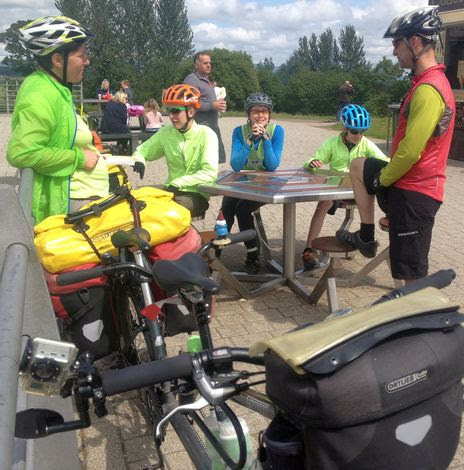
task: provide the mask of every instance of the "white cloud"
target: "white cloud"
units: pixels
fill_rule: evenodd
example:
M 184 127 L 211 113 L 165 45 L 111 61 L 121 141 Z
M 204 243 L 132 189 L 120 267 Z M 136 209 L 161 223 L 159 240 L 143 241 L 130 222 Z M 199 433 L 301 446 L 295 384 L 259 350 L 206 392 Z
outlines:
M 271 56 L 276 64 L 284 62 L 298 46 L 298 39 L 304 35 L 310 36 L 313 32 L 318 36 L 329 26 L 337 37 L 341 28 L 349 24 L 354 25 L 359 35 L 363 37 L 367 59 L 375 62 L 384 55 L 391 56 L 391 46 L 389 41 L 382 39 L 382 35 L 394 17 L 405 10 L 422 5 L 424 0 L 335 0 L 282 0 L 281 4 L 271 6 L 271 1 L 230 0 L 223 2 L 215 0 L 186 0 L 187 11 L 194 36 L 196 50 L 218 47 L 245 51 L 252 55 L 254 61 L 258 62 L 264 58 Z M 20 19 L 36 18 L 48 14 L 58 14 L 53 0 L 36 0 L 32 3 L 28 0 L 0 0 L 0 31 L 4 31 L 11 24 Z M 0 60 L 4 53 L 0 44 Z

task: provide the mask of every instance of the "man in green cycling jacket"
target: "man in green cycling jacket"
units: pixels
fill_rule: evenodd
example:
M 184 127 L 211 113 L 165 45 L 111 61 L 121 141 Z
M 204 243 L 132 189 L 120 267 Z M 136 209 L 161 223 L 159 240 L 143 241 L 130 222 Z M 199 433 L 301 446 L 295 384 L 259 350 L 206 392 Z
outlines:
M 162 102 L 167 108 L 172 125 L 164 127 L 137 148 L 133 156 L 136 160 L 135 166 L 143 165 L 146 160 L 151 161 L 165 157 L 168 168 L 168 178 L 163 188 L 174 193 L 174 200 L 188 209 L 193 217 L 203 216 L 209 206 L 207 194 L 198 191 L 198 185 L 216 182 L 218 171 L 218 140 L 216 134 L 207 126 L 199 125 L 194 121 L 195 109 L 199 109 L 200 92 L 195 88 L 185 84 L 170 86 L 163 94 Z
M 446 166 L 455 122 L 455 100 L 442 64 L 437 64 L 434 47 L 441 25 L 437 7 L 430 6 L 415 9 L 393 20 L 384 37 L 393 39 L 393 52 L 402 68 L 411 69 L 413 75 L 411 87 L 401 104 L 398 123 L 392 146 L 392 158 L 388 164 L 375 159 L 355 159 L 351 164 L 350 173 L 361 220 L 361 227 L 358 232 L 338 231 L 336 236 L 342 243 L 359 249 L 360 253 L 367 257 L 375 257 L 378 243 L 374 240 L 374 200 L 376 195 L 380 207 L 389 217 L 390 262 L 393 278 L 403 280 L 408 283 L 426 276 L 428 272 L 428 258 L 435 216 L 443 200 Z

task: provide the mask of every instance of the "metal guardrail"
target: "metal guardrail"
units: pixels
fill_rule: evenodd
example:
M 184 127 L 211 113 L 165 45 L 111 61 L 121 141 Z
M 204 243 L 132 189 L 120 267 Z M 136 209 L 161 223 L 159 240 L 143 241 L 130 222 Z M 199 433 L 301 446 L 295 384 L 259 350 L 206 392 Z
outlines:
M 0 462 L 0 470 L 21 470 L 25 468 L 33 468 L 33 443 L 14 439 L 13 433 L 15 426 L 16 410 L 25 408 L 27 399 L 19 384 L 18 368 L 22 345 L 21 336 L 23 328 L 23 324 L 26 288 L 26 279 L 29 251 L 26 245 L 22 243 L 15 243 L 7 246 L 0 279 L 0 326 L 0 378 L 0 454 L 2 458 Z M 28 168 L 21 170 L 18 194 L 21 207 L 24 213 L 30 234 L 33 230 L 32 197 L 33 169 Z
M 0 78 L 0 113 L 12 113 L 14 109 L 17 94 L 22 83 L 24 79 L 23 77 L 15 78 L 14 79 L 8 78 Z M 82 82 L 78 84 L 73 84 L 73 97 L 76 99 L 83 99 L 83 89 Z
M 72 404 L 68 401 L 58 401 L 44 397 L 26 396 L 19 383 L 18 371 L 22 348 L 25 342 L 20 340 L 23 333 L 55 339 L 59 339 L 57 326 L 40 264 L 32 242 L 33 222 L 31 211 L 33 173 L 32 169 L 22 169 L 18 195 L 12 186 L 0 185 L 0 198 L 3 203 L 0 209 L 4 229 L 0 233 L 0 262 L 4 260 L 0 278 L 0 470 L 61 470 L 65 467 L 69 470 L 76 470 L 80 468 L 76 438 L 73 434 L 62 434 L 50 440 L 26 440 L 14 438 L 15 420 L 16 412 L 29 408 L 52 408 L 68 419 L 72 419 Z M 40 314 L 40 322 L 36 321 Z
M 0 326 L 0 418 L 0 452 L 1 458 L 0 469 L 10 470 L 14 460 L 13 456 L 15 446 L 12 437 L 12 431 L 15 427 L 15 422 L 18 388 L 18 379 L 19 359 L 21 351 L 21 337 L 23 322 L 26 285 L 26 278 L 28 258 L 28 247 L 21 243 L 15 243 L 7 247 L 0 280 Z

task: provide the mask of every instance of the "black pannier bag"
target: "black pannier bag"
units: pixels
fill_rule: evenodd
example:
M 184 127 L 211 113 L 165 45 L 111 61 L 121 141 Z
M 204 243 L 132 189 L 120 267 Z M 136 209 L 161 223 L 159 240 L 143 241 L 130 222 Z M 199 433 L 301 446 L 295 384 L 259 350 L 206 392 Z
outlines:
M 277 412 L 275 416 L 267 428 L 264 433 L 260 433 L 258 453 L 258 459 L 263 470 L 304 470 L 305 466 L 303 432 L 302 428 L 291 422 L 285 414 Z
M 117 330 L 115 325 L 111 297 L 111 292 L 106 276 L 64 286 L 57 285 L 56 278 L 61 273 L 51 274 L 44 270 L 46 280 L 55 313 L 61 329 L 63 339 L 73 342 L 81 352 L 86 351 L 91 353 L 94 359 L 99 359 L 117 350 L 119 342 Z M 91 263 L 61 271 L 68 272 L 88 269 L 97 266 Z
M 438 308 L 427 314 L 399 319 L 366 330 L 339 344 L 331 343 L 328 349 L 295 367 L 291 357 L 279 354 L 279 347 L 296 342 L 291 332 L 277 347 L 270 346 L 273 340 L 269 340 L 265 355 L 267 394 L 279 409 L 304 428 L 305 464 L 309 470 L 412 470 L 447 469 L 458 446 L 463 408 L 461 379 L 464 375 L 464 329 L 460 324 L 464 319 L 464 315 L 457 312 L 457 306 L 443 308 Z M 315 326 L 318 334 L 330 330 L 332 320 Z M 381 314 L 388 304 L 392 308 L 397 300 L 374 308 Z M 301 329 L 297 334 L 300 342 L 306 337 Z M 344 326 L 350 323 L 347 315 Z

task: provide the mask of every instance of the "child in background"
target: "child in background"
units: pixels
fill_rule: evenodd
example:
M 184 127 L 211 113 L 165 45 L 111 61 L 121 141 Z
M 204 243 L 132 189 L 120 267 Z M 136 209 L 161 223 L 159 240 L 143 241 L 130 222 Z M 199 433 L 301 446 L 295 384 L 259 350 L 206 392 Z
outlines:
M 151 98 L 144 103 L 144 120 L 146 127 L 145 131 L 154 133 L 158 131 L 161 127 L 163 120 L 162 116 L 159 110 L 159 105 L 155 99 Z
M 342 108 L 340 119 L 343 129 L 339 135 L 326 139 L 310 160 L 304 163 L 304 168 L 310 170 L 328 164 L 331 170 L 347 172 L 352 160 L 359 157 L 370 157 L 390 161 L 377 146 L 363 135 L 370 126 L 370 115 L 364 107 L 352 103 Z M 319 267 L 323 260 L 318 260 L 312 249 L 312 241 L 319 236 L 325 217 L 327 213 L 334 214 L 337 207 L 336 201 L 328 200 L 319 202 L 312 218 L 307 239 L 307 244 L 302 256 L 305 271 L 309 271 Z

